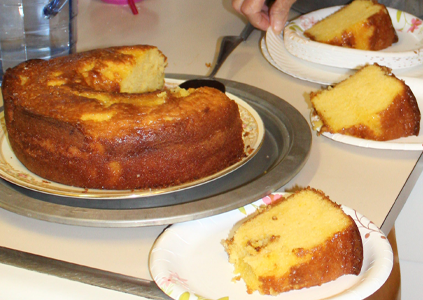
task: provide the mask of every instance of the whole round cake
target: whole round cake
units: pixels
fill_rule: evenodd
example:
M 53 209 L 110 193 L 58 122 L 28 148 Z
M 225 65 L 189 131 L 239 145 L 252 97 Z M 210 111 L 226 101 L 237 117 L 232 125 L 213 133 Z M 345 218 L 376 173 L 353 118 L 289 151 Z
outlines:
M 184 89 L 166 89 L 164 85 L 164 71 L 168 60 L 155 46 L 137 45 L 94 50 L 49 60 L 30 60 L 6 71 L 2 87 L 6 124 L 10 145 L 18 159 L 32 172 L 49 180 L 78 187 L 105 189 L 152 189 L 178 185 L 206 177 L 224 169 L 239 161 L 245 156 L 242 135 L 242 124 L 237 104 L 223 93 L 212 88 Z

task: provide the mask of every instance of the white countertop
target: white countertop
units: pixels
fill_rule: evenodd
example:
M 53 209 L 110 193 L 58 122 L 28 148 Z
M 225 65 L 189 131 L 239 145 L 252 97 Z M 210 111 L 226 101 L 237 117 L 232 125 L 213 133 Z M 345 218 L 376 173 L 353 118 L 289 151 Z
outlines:
M 102 47 L 131 44 L 148 44 L 157 46 L 168 58 L 167 73 L 176 73 L 206 75 L 218 49 L 218 39 L 225 35 L 238 35 L 245 25 L 244 20 L 231 9 L 230 0 L 218 1 L 176 0 L 144 0 L 137 3 L 139 14 L 134 16 L 129 8 L 105 4 L 99 0 L 79 0 L 78 31 L 77 50 L 81 51 Z M 421 171 L 422 163 L 417 164 L 416 172 L 412 173 L 421 155 L 420 151 L 398 151 L 367 149 L 338 143 L 313 133 L 312 148 L 307 162 L 301 172 L 279 190 L 284 191 L 299 186 L 309 186 L 323 190 L 334 201 L 355 209 L 379 226 L 386 234 L 390 230 Z M 51 223 L 22 216 L 0 209 L 0 246 L 7 247 L 140 278 L 150 279 L 148 268 L 148 255 L 152 245 L 165 226 L 130 228 L 93 228 Z M 259 43 L 263 33 L 255 30 L 247 41 L 238 46 L 225 62 L 217 76 L 223 78 L 256 86 L 280 97 L 292 105 L 308 120 L 309 110 L 304 94 L 320 88 L 318 84 L 302 81 L 280 72 L 270 65 L 261 54 Z M 0 264 L 0 299 L 141 299 L 134 296 L 79 283 Z

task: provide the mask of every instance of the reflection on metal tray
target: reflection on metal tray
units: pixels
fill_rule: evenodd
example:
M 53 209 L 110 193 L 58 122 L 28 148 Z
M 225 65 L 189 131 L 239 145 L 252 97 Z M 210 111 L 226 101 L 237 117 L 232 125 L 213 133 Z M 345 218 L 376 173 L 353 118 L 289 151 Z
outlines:
M 41 193 L 25 189 L 2 180 L 0 182 L 0 207 L 16 213 L 38 219 L 59 223 L 86 226 L 105 227 L 126 227 L 162 225 L 197 219 L 225 212 L 242 206 L 252 202 L 282 187 L 298 173 L 306 162 L 311 146 L 311 133 L 309 125 L 303 116 L 292 106 L 280 98 L 263 90 L 244 84 L 227 80 L 219 79 L 226 85 L 227 91 L 241 98 L 253 107 L 260 114 L 265 126 L 265 137 L 262 147 L 253 159 L 240 168 L 224 177 L 194 188 L 163 195 L 125 199 L 102 200 L 92 199 L 66 198 Z M 183 79 L 190 79 L 196 76 L 168 74 L 168 78 Z

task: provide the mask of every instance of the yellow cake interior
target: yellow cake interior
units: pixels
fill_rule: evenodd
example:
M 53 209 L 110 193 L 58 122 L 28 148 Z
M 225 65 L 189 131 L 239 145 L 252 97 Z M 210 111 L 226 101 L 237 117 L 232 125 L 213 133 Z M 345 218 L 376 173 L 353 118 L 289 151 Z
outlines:
M 394 98 L 403 91 L 404 87 L 402 83 L 394 77 L 386 76 L 385 71 L 376 65 L 369 65 L 359 71 L 348 79 L 336 85 L 332 88 L 319 92 L 311 99 L 313 106 L 320 116 L 324 118 L 324 123 L 328 125 L 334 132 L 359 124 L 364 125 L 374 131 L 376 135 L 381 134 L 381 116 L 377 114 L 386 110 Z
M 119 52 L 128 55 L 128 59 L 116 60 L 112 58 L 108 58 L 104 57 L 100 66 L 97 61 L 92 60 L 84 62 L 79 68 L 78 73 L 87 79 L 91 76 L 93 71 L 100 72 L 102 77 L 108 79 L 112 82 L 119 82 L 120 88 L 120 93 L 141 93 L 152 92 L 163 88 L 164 80 L 164 70 L 167 65 L 166 58 L 157 48 L 141 49 L 128 47 L 117 50 Z M 93 82 L 92 87 L 97 89 Z
M 123 79 L 120 84 L 121 88 L 120 93 L 139 93 L 150 92 L 161 89 L 163 88 L 165 72 L 164 71 L 167 64 L 164 57 L 157 48 L 144 52 L 142 51 L 129 53 L 136 56 L 136 67 L 127 69 L 119 67 L 118 70 L 122 72 L 122 77 Z M 115 72 L 114 68 L 110 68 Z

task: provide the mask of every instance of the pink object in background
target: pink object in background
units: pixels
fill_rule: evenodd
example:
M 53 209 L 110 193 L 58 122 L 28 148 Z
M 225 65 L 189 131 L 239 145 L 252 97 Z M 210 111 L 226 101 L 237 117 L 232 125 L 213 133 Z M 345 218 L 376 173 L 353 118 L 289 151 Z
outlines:
M 121 5 L 129 5 L 128 0 L 101 0 L 104 2 L 112 4 Z M 143 0 L 141 0 L 132 0 L 135 2 L 139 2 Z
M 139 2 L 143 0 L 102 0 L 102 1 L 110 4 L 123 5 L 129 5 L 133 14 L 135 15 L 138 14 L 138 11 L 135 5 L 136 2 Z

